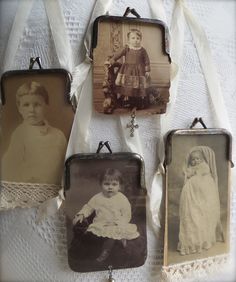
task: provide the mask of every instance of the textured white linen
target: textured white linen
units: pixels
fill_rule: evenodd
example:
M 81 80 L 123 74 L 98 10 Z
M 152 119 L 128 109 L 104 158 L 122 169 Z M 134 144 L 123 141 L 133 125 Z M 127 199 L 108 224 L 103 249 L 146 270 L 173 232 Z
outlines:
M 35 209 L 16 210 L 2 213 L 0 219 L 1 232 L 0 279 L 4 281 L 102 281 L 108 276 L 106 272 L 82 274 L 73 273 L 67 266 L 64 215 L 60 213 L 36 226 L 35 221 Z M 187 4 L 205 28 L 210 45 L 222 89 L 230 123 L 234 124 L 236 120 L 235 75 L 236 54 L 235 49 L 235 1 L 188 0 Z M 212 105 L 209 99 L 205 81 L 193 41 L 188 29 L 186 29 L 186 37 L 184 41 L 183 63 L 180 70 L 180 79 L 178 87 L 178 95 L 172 109 L 173 117 L 170 127 L 177 128 L 183 128 L 189 126 L 195 116 L 201 115 L 208 127 L 215 125 Z M 44 67 L 60 67 L 55 51 L 42 0 L 34 2 L 32 11 L 20 40 L 20 44 L 14 61 L 13 68 L 18 69 L 24 69 L 28 67 L 29 57 L 39 55 L 42 59 Z M 93 0 L 82 1 L 66 0 L 61 2 L 69 36 L 73 51 L 73 59 L 77 65 L 84 57 L 84 52 L 82 46 L 83 38 L 94 2 Z M 156 281 L 160 273 L 160 265 L 162 261 L 162 247 L 161 234 L 157 236 L 153 234 L 151 226 L 148 227 L 148 259 L 144 266 L 136 269 L 114 271 L 114 278 L 118 281 Z M 99 140 L 110 140 L 114 151 L 124 151 L 126 147 L 119 126 L 120 121 L 116 118 L 93 114 L 89 129 L 91 144 L 91 151 L 95 151 Z M 149 186 L 156 167 L 156 145 L 160 132 L 159 123 L 155 117 L 138 118 L 140 136 L 146 167 L 146 179 Z M 14 17 L 17 1 L 2 0 L 0 4 L 1 8 L 0 33 L 1 38 L 0 45 L 1 65 L 6 44 Z M 150 11 L 147 1 L 136 1 L 116 0 L 111 7 L 110 14 L 121 15 L 127 6 L 133 7 L 144 17 L 150 17 Z M 225 281 L 226 276 L 228 281 L 234 281 L 233 269 L 224 268 L 221 275 L 204 277 L 203 272 L 198 281 Z M 231 223 L 231 241 L 233 244 L 235 237 L 236 199 L 233 191 L 232 196 L 234 200 Z M 170 20 L 174 1 L 170 0 L 164 1 L 168 24 Z M 236 135 L 236 129 L 232 127 L 232 135 Z M 74 142 L 77 148 L 76 140 Z

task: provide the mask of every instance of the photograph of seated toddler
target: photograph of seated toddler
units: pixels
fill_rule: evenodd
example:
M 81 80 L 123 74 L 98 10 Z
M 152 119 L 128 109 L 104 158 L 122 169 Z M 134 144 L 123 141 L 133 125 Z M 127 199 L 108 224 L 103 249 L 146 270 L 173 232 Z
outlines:
M 21 122 L 14 130 L 11 135 L 9 144 L 2 158 L 1 179 L 5 181 L 28 183 L 60 184 L 61 182 L 64 163 L 64 159 L 67 142 L 64 134 L 61 130 L 50 125 L 46 116 L 46 110 L 50 103 L 48 93 L 44 86 L 34 80 L 23 84 L 16 90 L 16 105 L 21 118 Z
M 121 191 L 121 186 L 123 182 L 123 178 L 121 172 L 117 169 L 111 168 L 107 168 L 98 179 L 101 192 L 95 194 L 73 217 L 73 236 L 69 250 L 69 263 L 72 269 L 77 270 L 83 264 L 83 270 L 93 266 L 97 269 L 103 269 L 105 266 L 113 261 L 114 266 L 126 267 L 136 265 L 137 261 L 143 261 L 145 253 L 141 255 L 145 241 L 138 230 L 138 226 L 133 222 L 133 218 L 131 204 L 126 196 Z M 135 247 L 138 242 L 139 250 L 136 252 Z M 140 257 L 133 257 L 140 251 Z
M 200 253 L 213 247 L 217 241 L 223 242 L 224 240 L 223 231 L 221 222 L 220 205 L 217 171 L 214 152 L 210 147 L 204 146 L 195 146 L 190 151 L 187 156 L 184 168 L 185 179 L 183 188 L 181 193 L 179 211 L 180 222 L 179 227 L 179 241 L 177 249 L 181 255 L 187 255 L 196 253 Z

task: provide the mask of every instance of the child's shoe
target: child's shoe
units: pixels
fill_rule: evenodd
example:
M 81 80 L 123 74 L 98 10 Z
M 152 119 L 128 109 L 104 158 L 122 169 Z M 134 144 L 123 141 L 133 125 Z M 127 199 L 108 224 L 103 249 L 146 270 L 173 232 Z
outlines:
M 110 251 L 108 249 L 104 249 L 101 254 L 100 254 L 98 258 L 96 258 L 97 263 L 98 262 L 102 262 L 106 260 L 109 256 L 110 255 Z
M 126 248 L 127 244 L 127 240 L 125 239 L 121 239 L 121 242 L 124 248 Z

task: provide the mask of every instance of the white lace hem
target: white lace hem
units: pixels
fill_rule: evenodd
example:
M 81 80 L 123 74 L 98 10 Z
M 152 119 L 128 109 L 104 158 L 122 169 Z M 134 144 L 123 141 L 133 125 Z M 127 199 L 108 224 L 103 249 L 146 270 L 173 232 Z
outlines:
M 162 268 L 162 281 L 174 282 L 193 281 L 199 281 L 196 279 L 203 279 L 208 277 L 214 274 L 215 275 L 221 270 L 223 266 L 227 264 L 229 259 L 229 255 L 227 254 L 223 254 L 225 255 L 221 255 L 204 259 L 196 260 L 174 265 L 166 266 Z
M 122 234 L 122 235 L 118 233 L 117 235 L 114 231 L 113 233 L 107 232 L 102 232 L 97 230 L 93 228 L 86 230 L 88 231 L 99 237 L 108 238 L 110 238 L 116 240 L 123 240 L 121 239 L 130 240 L 136 239 L 141 235 L 137 231 L 132 233 Z
M 48 199 L 52 198 L 58 195 L 58 191 L 62 188 L 60 185 L 51 184 L 33 183 L 19 183 L 15 182 L 1 181 L 0 207 L 0 210 L 12 209 L 17 207 L 28 208 L 37 206 L 41 204 Z

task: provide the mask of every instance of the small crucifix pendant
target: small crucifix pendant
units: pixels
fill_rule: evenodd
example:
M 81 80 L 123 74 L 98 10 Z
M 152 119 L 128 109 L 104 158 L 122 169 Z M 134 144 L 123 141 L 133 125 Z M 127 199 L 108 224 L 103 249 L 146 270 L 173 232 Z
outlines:
M 128 128 L 130 128 L 130 136 L 133 137 L 134 135 L 134 130 L 140 127 L 139 126 L 138 124 L 135 124 L 136 110 L 134 109 L 131 114 L 131 119 L 130 123 L 129 123 L 125 126 Z

